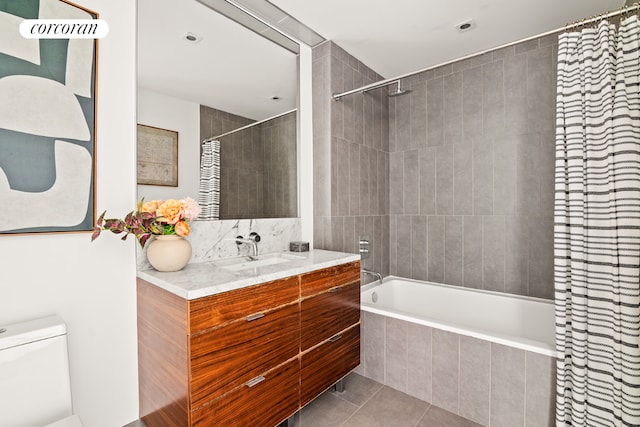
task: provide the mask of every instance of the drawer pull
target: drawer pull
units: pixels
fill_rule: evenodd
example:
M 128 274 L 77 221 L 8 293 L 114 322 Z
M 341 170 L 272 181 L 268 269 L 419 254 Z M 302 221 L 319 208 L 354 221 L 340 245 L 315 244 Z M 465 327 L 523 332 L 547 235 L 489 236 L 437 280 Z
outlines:
M 246 386 L 250 388 L 253 387 L 258 384 L 265 380 L 265 377 L 263 376 L 258 376 L 254 378 L 245 383 Z
M 342 337 L 342 335 L 338 334 L 334 336 L 329 339 L 330 342 L 335 342 L 341 339 Z
M 338 286 L 334 287 L 333 287 L 328 290 L 328 292 L 335 293 L 337 293 L 340 289 L 340 287 Z
M 247 322 L 250 322 L 261 318 L 265 316 L 265 314 L 263 313 L 256 313 L 251 315 L 250 315 L 246 318 Z

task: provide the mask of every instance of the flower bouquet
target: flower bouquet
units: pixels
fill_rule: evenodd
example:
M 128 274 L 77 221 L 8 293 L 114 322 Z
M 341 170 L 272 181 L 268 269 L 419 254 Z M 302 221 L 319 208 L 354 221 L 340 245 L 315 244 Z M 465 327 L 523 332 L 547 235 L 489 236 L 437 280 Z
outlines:
M 174 235 L 185 237 L 190 233 L 188 222 L 197 218 L 200 212 L 200 208 L 196 201 L 189 197 L 179 200 L 175 199 L 159 200 L 153 200 L 145 203 L 143 199 L 138 202 L 136 210 L 128 213 L 124 219 L 114 218 L 105 218 L 106 210 L 101 214 L 92 233 L 91 241 L 95 240 L 100 234 L 102 230 L 107 230 L 116 234 L 125 233 L 121 239 L 125 241 L 129 234 L 133 234 L 143 249 L 151 235 Z

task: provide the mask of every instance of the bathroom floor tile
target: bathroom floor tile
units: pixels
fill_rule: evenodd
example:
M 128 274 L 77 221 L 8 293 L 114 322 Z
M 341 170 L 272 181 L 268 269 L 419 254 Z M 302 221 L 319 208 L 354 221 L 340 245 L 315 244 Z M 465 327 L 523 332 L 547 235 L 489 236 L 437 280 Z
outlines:
M 421 420 L 416 427 L 482 427 L 482 425 L 469 420 L 432 405 Z
M 355 373 L 352 373 L 344 379 L 345 383 L 345 388 L 344 392 L 328 391 L 335 396 L 345 400 L 358 406 L 362 406 L 367 401 L 377 392 L 381 389 L 383 385 L 373 380 Z
M 429 404 L 420 400 L 386 386 L 384 386 L 368 401 L 350 418 L 346 422 L 343 427 L 411 427 L 415 426 L 429 408 Z
M 294 421 L 292 427 L 337 427 L 342 425 L 352 414 L 358 410 L 358 406 L 339 398 L 330 393 L 326 392 L 318 397 L 302 409 Z

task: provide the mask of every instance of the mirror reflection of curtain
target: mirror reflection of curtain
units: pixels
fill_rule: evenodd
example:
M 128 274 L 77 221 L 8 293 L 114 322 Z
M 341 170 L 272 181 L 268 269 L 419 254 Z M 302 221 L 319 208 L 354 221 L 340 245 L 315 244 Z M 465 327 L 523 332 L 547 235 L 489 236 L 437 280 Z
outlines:
M 640 141 L 640 98 L 638 90 L 640 79 L 640 24 L 637 15 L 623 21 L 618 31 L 606 21 L 593 28 L 561 35 L 559 39 L 556 153 L 555 227 L 556 344 L 559 355 L 557 365 L 557 404 L 556 421 L 558 426 L 640 426 L 640 291 L 638 279 L 640 272 Z
M 220 208 L 220 142 L 216 140 L 205 140 L 203 143 L 200 167 L 200 181 L 198 202 L 202 210 L 199 219 L 206 220 L 218 220 L 220 216 L 219 214 Z

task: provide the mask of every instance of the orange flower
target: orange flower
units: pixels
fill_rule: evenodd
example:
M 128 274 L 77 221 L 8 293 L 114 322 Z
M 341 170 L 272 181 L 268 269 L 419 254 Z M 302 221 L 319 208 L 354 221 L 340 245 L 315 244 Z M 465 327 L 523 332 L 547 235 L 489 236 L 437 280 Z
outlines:
M 155 214 L 155 213 L 159 206 L 162 202 L 161 200 L 152 200 L 141 205 L 139 209 L 142 212 Z
M 175 224 L 182 219 L 183 207 L 184 207 L 182 202 L 178 200 L 172 199 L 168 199 L 157 208 L 157 215 L 162 216 L 157 220 L 170 224 Z
M 189 225 L 184 221 L 179 221 L 175 226 L 175 231 L 177 235 L 184 237 L 188 235 L 189 235 L 190 231 Z

